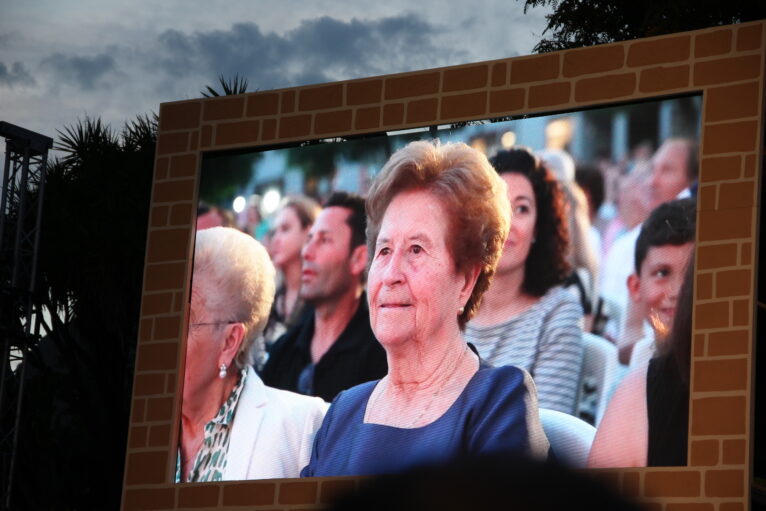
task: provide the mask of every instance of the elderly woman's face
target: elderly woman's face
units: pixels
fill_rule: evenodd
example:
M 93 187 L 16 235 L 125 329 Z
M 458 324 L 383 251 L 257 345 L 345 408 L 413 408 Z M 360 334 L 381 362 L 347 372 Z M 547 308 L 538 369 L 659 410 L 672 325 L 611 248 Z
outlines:
M 198 294 L 193 286 L 190 312 L 190 322 L 187 339 L 186 366 L 185 365 L 183 397 L 184 402 L 193 403 L 196 397 L 203 395 L 209 382 L 216 378 L 219 370 L 218 365 L 221 343 L 218 337 L 222 333 L 219 325 L 208 324 L 216 321 L 216 318 L 210 318 L 202 306 L 203 300 Z
M 368 278 L 368 286 L 371 326 L 378 340 L 386 347 L 415 339 L 423 341 L 456 333 L 458 309 L 466 303 L 472 290 L 474 282 L 455 270 L 454 262 L 447 248 L 448 217 L 439 199 L 427 191 L 409 191 L 397 195 L 386 209 L 376 243 Z
M 503 253 L 497 267 L 497 273 L 501 274 L 523 268 L 533 242 L 537 215 L 537 206 L 532 185 L 528 178 L 521 174 L 507 172 L 500 175 L 507 185 L 507 191 L 512 213 L 511 226 L 510 231 L 505 243 Z

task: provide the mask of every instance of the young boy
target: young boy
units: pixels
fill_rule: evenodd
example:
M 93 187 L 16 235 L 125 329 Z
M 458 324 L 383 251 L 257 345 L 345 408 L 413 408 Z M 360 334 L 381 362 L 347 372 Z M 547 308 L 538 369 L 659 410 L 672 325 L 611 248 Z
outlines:
M 630 360 L 630 366 L 634 367 L 649 360 L 652 356 L 657 342 L 661 343 L 672 326 L 677 297 L 683 280 L 684 271 L 694 245 L 696 222 L 696 204 L 694 199 L 680 199 L 664 203 L 653 210 L 642 226 L 635 248 L 635 272 L 628 277 L 627 284 L 632 305 L 634 321 L 628 321 L 620 348 L 621 358 Z M 643 321 L 651 324 L 653 335 L 643 336 Z

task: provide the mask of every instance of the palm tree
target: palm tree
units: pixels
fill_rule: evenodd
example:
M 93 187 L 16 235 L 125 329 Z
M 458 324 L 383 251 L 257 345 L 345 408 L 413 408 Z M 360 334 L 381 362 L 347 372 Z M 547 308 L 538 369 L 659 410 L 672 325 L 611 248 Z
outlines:
M 16 482 L 13 507 L 35 509 L 106 509 L 119 507 L 138 325 L 145 245 L 157 126 L 156 115 L 138 116 L 117 132 L 97 119 L 87 118 L 61 130 L 55 148 L 63 153 L 48 168 L 38 266 L 40 284 L 35 298 L 49 313 L 44 335 L 26 359 L 25 406 L 21 418 Z
M 247 92 L 248 82 L 247 78 L 241 77 L 236 72 L 233 78 L 226 79 L 223 74 L 220 74 L 218 78 L 223 92 L 219 92 L 210 86 L 206 86 L 205 90 L 201 91 L 202 97 L 215 97 L 233 95 L 243 94 Z

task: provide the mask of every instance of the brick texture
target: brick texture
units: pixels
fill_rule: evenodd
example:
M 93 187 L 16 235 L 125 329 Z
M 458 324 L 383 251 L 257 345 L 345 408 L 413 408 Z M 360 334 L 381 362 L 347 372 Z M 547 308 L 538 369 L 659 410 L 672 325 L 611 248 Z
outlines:
M 281 484 L 278 499 L 279 504 L 286 505 L 291 505 L 314 504 L 317 499 L 317 482 L 289 482 Z
M 575 100 L 585 102 L 591 101 L 613 99 L 633 94 L 636 87 L 636 75 L 633 73 L 626 73 L 579 80 L 575 86 Z
M 245 98 L 241 97 L 225 97 L 215 98 L 208 101 L 204 102 L 203 115 L 203 121 L 208 121 L 225 120 L 241 118 L 244 112 Z
M 299 116 L 285 117 L 281 118 L 279 126 L 279 137 L 282 138 L 291 139 L 306 136 L 310 133 L 311 125 L 311 115 L 297 115 Z
M 698 246 L 697 251 L 697 270 L 703 270 L 712 269 L 730 266 L 735 266 L 737 263 L 737 245 L 733 243 L 721 244 L 703 246 Z
M 700 173 L 702 182 L 708 182 L 731 179 L 736 179 L 740 177 L 741 172 L 742 158 L 736 154 L 732 156 L 713 157 L 703 158 L 701 162 Z
M 480 65 L 447 70 L 444 73 L 442 89 L 443 92 L 450 92 L 467 90 L 486 87 L 488 79 L 488 65 Z
M 273 504 L 275 500 L 276 490 L 276 484 L 270 483 L 243 483 L 241 484 L 229 484 L 224 487 L 223 502 L 223 506 L 264 506 Z
M 168 202 L 177 202 L 187 200 L 192 196 L 195 182 L 191 179 L 183 180 L 163 182 L 156 182 L 154 186 L 152 199 L 153 203 Z
M 248 117 L 275 115 L 278 113 L 279 107 L 279 93 L 261 93 L 248 97 L 246 113 Z
M 758 101 L 759 97 L 758 82 L 749 82 L 745 83 L 719 87 L 709 89 L 705 96 L 705 121 L 712 122 L 730 120 L 739 118 L 756 116 L 758 113 Z
M 361 105 L 379 102 L 382 96 L 383 80 L 368 80 L 366 81 L 349 83 L 347 87 L 347 104 L 351 106 L 356 105 Z
M 196 176 L 197 171 L 197 158 L 196 154 L 188 154 L 184 155 L 174 156 L 170 158 L 169 165 L 169 178 L 190 177 Z
M 355 129 L 364 130 L 378 128 L 380 125 L 381 111 L 380 107 L 372 107 L 368 108 L 361 108 L 356 112 L 355 125 Z
M 760 48 L 762 35 L 762 25 L 758 24 L 754 25 L 740 27 L 737 31 L 737 40 L 736 47 L 737 51 L 741 51 L 754 50 Z
M 487 92 L 472 93 L 455 96 L 449 96 L 442 98 L 441 109 L 441 119 L 468 118 L 477 118 L 485 115 L 487 107 Z
M 725 464 L 744 464 L 747 460 L 747 442 L 743 439 L 731 439 L 729 440 L 723 440 L 722 445 L 722 462 Z
M 749 270 L 730 270 L 717 272 L 716 277 L 716 296 L 720 298 L 747 295 L 750 295 L 752 286 L 752 272 Z
M 133 396 L 143 396 L 163 393 L 165 388 L 165 374 L 152 373 L 150 374 L 137 374 L 134 378 Z
M 160 108 L 160 116 L 159 131 L 166 131 L 189 129 L 194 129 L 199 125 L 202 102 L 181 102 L 183 103 L 163 104 Z
M 752 228 L 752 212 L 751 208 L 738 208 L 736 209 L 731 209 L 711 211 L 700 211 L 698 214 L 699 221 L 698 226 L 698 240 L 703 242 L 710 241 L 719 241 L 743 238 L 748 238 L 753 235 Z
M 628 50 L 627 65 L 631 67 L 652 65 L 682 61 L 688 59 L 690 55 L 691 38 L 687 35 L 673 37 L 669 37 L 648 41 L 644 41 L 633 43 Z
M 604 46 L 595 46 L 580 50 L 574 50 L 565 53 L 563 65 L 563 76 L 568 78 L 575 77 L 586 74 L 601 73 L 617 70 L 623 66 L 625 59 L 625 52 L 622 45 L 608 45 Z
M 256 142 L 258 138 L 260 122 L 256 120 L 251 121 L 246 121 L 223 123 L 217 126 L 215 139 L 217 145 L 243 144 L 243 143 Z
M 559 76 L 560 59 L 559 55 L 553 54 L 522 59 L 513 61 L 511 65 L 510 80 L 511 85 L 516 84 L 554 79 Z
M 760 72 L 761 63 L 758 55 L 735 57 L 698 62 L 694 65 L 693 80 L 694 85 L 711 85 L 757 78 Z
M 719 460 L 719 440 L 702 440 L 700 441 L 694 441 L 691 443 L 690 456 L 690 464 L 693 466 L 712 466 L 717 464 Z
M 352 110 L 348 109 L 346 110 L 336 111 L 325 113 L 320 113 L 315 116 L 314 132 L 317 134 L 339 133 L 347 131 L 351 129 L 352 117 Z
M 492 74 L 491 85 L 494 87 L 506 85 L 507 81 L 508 65 L 505 63 L 497 63 L 492 66 Z
M 638 90 L 642 93 L 646 93 L 657 92 L 676 89 L 687 87 L 690 79 L 690 69 L 688 65 L 683 66 L 663 67 L 656 67 L 642 70 L 640 74 Z
M 157 149 L 157 155 L 162 155 L 172 153 L 184 152 L 188 149 L 189 136 L 189 132 L 182 132 L 180 133 L 163 133 L 158 136 Z
M 153 231 L 149 233 L 147 245 L 147 262 L 153 262 L 171 261 L 173 260 L 186 259 L 189 240 L 189 229 L 166 229 L 168 230 Z
M 701 483 L 700 473 L 693 471 L 671 471 L 667 472 L 650 472 L 645 474 L 644 479 L 645 497 L 694 497 L 699 495 Z
M 162 342 L 164 343 L 142 344 L 137 357 L 136 371 L 142 371 L 167 370 L 176 370 L 178 344 L 175 342 Z
M 408 98 L 438 93 L 440 81 L 440 75 L 437 71 L 431 73 L 423 73 L 395 78 L 388 78 L 385 82 L 385 100 Z
M 307 88 L 300 91 L 298 102 L 298 106 L 299 110 L 304 111 L 323 109 L 336 108 L 341 106 L 343 101 L 343 85 L 336 84 L 327 86 Z
M 495 91 L 490 93 L 490 113 L 500 113 L 513 111 L 521 109 L 524 105 L 525 92 L 524 89 L 519 88 L 515 89 Z
M 529 92 L 528 107 L 535 108 L 557 105 L 569 102 L 571 86 L 567 81 L 562 83 L 555 83 L 530 87 Z
M 709 497 L 737 497 L 743 495 L 745 482 L 745 475 L 743 470 L 708 470 L 705 475 L 705 495 Z
M 749 334 L 748 330 L 738 330 L 736 331 L 729 331 L 713 333 L 709 334 L 708 347 L 708 355 L 713 357 L 718 356 L 743 355 L 748 353 L 748 346 Z
M 739 359 L 709 360 L 698 361 L 694 363 L 694 387 L 696 392 L 723 391 L 730 391 L 745 390 L 748 381 L 749 367 L 749 361 L 745 358 Z
M 143 452 L 133 453 L 128 456 L 127 464 L 126 479 L 127 484 L 156 484 L 166 482 L 167 451 L 153 451 L 151 452 Z
M 736 183 L 724 183 L 719 186 L 718 205 L 718 209 L 751 207 L 755 205 L 755 194 L 756 186 L 754 181 L 745 181 Z
M 695 57 L 701 58 L 724 54 L 729 52 L 732 47 L 732 29 L 723 29 L 709 33 L 697 35 L 695 39 Z
M 220 488 L 216 486 L 206 485 L 204 486 L 199 486 L 183 487 L 179 488 L 178 497 L 178 506 L 181 508 L 190 508 L 213 507 L 217 505 L 220 493 Z
M 179 288 L 184 284 L 185 276 L 185 263 L 177 263 L 148 264 L 145 269 L 145 291 L 163 291 L 172 288 Z
M 153 510 L 170 509 L 174 507 L 175 499 L 175 488 L 169 486 L 168 488 L 150 489 L 127 489 L 125 493 L 125 499 L 123 509 L 127 511 Z
M 407 123 L 427 123 L 435 120 L 437 116 L 437 112 L 438 100 L 435 98 L 431 98 L 427 99 L 410 101 L 407 106 Z
M 691 431 L 692 435 L 718 435 L 745 434 L 745 424 L 746 402 L 743 396 L 728 396 L 726 397 L 716 397 L 694 399 L 690 413 Z

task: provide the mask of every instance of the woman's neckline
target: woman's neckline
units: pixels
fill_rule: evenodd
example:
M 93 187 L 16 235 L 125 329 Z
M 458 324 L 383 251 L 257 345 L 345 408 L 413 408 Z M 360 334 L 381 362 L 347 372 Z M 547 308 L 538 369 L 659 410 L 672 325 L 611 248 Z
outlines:
M 370 399 L 375 389 L 381 380 L 375 382 L 365 400 L 365 406 L 359 407 L 362 415 L 361 420 L 362 425 L 367 426 L 375 426 L 404 431 L 415 431 L 430 427 L 438 422 L 453 411 L 461 400 L 465 399 L 468 389 L 473 385 L 479 373 L 493 367 L 484 365 L 480 359 L 478 368 L 471 376 L 463 389 L 457 397 L 447 409 L 441 415 L 430 422 L 421 426 L 407 428 L 372 422 L 365 422 L 364 419 Z

